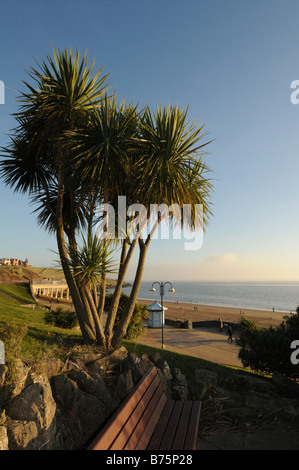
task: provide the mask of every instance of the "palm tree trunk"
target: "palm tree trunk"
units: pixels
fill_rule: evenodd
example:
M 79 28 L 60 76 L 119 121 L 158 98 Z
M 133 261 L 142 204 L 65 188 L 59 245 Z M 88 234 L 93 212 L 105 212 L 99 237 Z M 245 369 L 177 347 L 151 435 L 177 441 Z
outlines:
M 122 289 L 123 284 L 128 267 L 138 240 L 134 239 L 131 244 L 129 249 L 127 253 L 126 252 L 128 242 L 124 241 L 122 249 L 120 267 L 116 285 L 114 291 L 111 303 L 108 314 L 105 328 L 106 342 L 107 347 L 111 347 L 111 340 L 117 312 L 121 295 Z
M 91 342 L 95 341 L 95 336 L 92 325 L 91 319 L 85 310 L 80 295 L 78 288 L 74 279 L 69 265 L 67 252 L 65 244 L 63 217 L 63 179 L 61 175 L 59 177 L 58 190 L 57 203 L 56 226 L 57 227 L 56 234 L 58 248 L 62 267 L 66 281 L 70 290 L 70 294 L 75 308 L 83 338 L 85 342 Z
M 115 329 L 112 339 L 111 344 L 114 349 L 118 349 L 121 345 L 122 340 L 126 332 L 130 322 L 138 296 L 145 264 L 146 255 L 149 244 L 143 242 L 143 240 L 139 239 L 139 259 L 134 281 L 131 292 L 128 302 L 126 310 L 120 321 Z
M 89 306 L 93 319 L 95 327 L 96 335 L 96 342 L 101 345 L 103 346 L 105 343 L 105 336 L 102 322 L 100 318 L 99 317 L 98 312 L 91 293 L 88 287 L 86 285 L 84 289 L 84 294 L 89 304 Z
M 100 289 L 100 293 L 97 310 L 100 318 L 103 318 L 103 315 L 105 303 L 106 292 L 107 278 L 106 271 L 105 271 L 102 276 L 101 280 Z M 105 250 L 105 259 L 107 255 L 107 241 L 105 238 L 104 242 Z

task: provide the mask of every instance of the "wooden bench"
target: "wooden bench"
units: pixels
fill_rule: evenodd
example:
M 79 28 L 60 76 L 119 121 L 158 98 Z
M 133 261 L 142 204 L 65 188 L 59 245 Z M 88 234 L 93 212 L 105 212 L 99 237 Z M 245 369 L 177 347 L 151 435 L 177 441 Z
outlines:
M 155 367 L 151 367 L 140 381 L 132 392 L 88 447 L 88 450 L 195 450 L 197 439 L 201 402 L 188 400 L 184 401 L 169 400 L 163 390 L 161 382 Z

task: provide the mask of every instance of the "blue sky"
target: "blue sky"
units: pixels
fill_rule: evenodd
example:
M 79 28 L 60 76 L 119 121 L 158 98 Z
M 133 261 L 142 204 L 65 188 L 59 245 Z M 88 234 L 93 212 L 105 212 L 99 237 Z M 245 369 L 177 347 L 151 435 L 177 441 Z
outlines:
M 196 251 L 184 251 L 183 241 L 152 241 L 148 254 L 144 279 L 247 280 L 299 280 L 299 219 L 298 215 L 299 189 L 299 106 L 291 103 L 291 82 L 299 79 L 299 4 L 297 0 L 195 0 L 157 0 L 71 1 L 14 0 L 1 4 L 0 33 L 0 79 L 5 83 L 5 104 L 0 105 L 0 146 L 8 145 L 7 133 L 15 126 L 11 114 L 17 111 L 16 92 L 25 89 L 21 80 L 27 80 L 29 67 L 52 53 L 52 47 L 88 50 L 90 62 L 95 58 L 97 67 L 104 66 L 104 72 L 109 74 L 109 82 L 119 96 L 142 106 L 148 104 L 153 110 L 157 104 L 178 104 L 189 109 L 190 121 L 198 117 L 198 123 L 205 123 L 210 138 L 215 140 L 209 147 L 207 162 L 214 172 L 213 217 L 204 236 L 203 247 Z M 55 240 L 38 227 L 27 196 L 15 194 L 0 181 L 0 257 L 28 258 L 33 266 L 54 266 L 56 247 Z M 127 278 L 132 278 L 135 267 L 133 263 Z

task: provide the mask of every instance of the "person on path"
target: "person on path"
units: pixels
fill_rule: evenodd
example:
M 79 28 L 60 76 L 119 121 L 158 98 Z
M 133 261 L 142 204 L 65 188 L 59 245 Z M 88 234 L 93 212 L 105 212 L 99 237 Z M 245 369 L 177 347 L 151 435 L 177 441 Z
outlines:
M 219 317 L 219 331 L 222 332 L 223 328 L 223 323 L 221 319 Z
M 227 331 L 228 337 L 228 341 L 229 341 L 233 342 L 232 335 L 232 330 L 231 326 L 229 326 Z

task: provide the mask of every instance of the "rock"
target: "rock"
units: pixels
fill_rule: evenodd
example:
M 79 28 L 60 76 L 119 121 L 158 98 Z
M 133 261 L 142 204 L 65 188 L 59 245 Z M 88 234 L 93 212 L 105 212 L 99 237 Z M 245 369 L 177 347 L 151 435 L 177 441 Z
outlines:
M 128 352 L 125 347 L 121 347 L 110 354 L 106 356 L 99 357 L 99 358 L 85 364 L 88 370 L 92 372 L 100 372 L 114 370 L 121 367 L 121 362 L 128 356 Z
M 53 393 L 54 398 L 57 403 L 63 406 L 63 408 L 67 411 L 71 410 L 73 406 L 75 400 L 78 387 L 76 383 L 65 375 L 61 374 L 63 375 L 56 376 L 52 378 L 51 382 Z
M 115 392 L 120 399 L 120 400 L 124 400 L 130 393 L 133 389 L 134 388 L 134 384 L 131 371 L 130 370 L 125 372 L 118 376 L 115 386 Z
M 1 388 L 4 384 L 6 376 L 7 370 L 8 372 L 8 367 L 4 364 L 0 364 L 0 386 Z
M 179 400 L 187 400 L 188 396 L 188 384 L 186 378 L 179 369 L 175 368 L 172 375 L 173 378 L 172 382 L 173 398 Z
M 8 450 L 8 442 L 9 444 L 8 438 L 7 431 L 6 427 L 2 426 L 0 426 L 0 450 Z
M 54 376 L 58 375 L 64 367 L 64 363 L 58 358 L 53 358 L 49 357 L 51 358 L 47 358 L 40 361 L 37 368 L 37 372 L 39 375 L 43 375 L 50 379 Z
M 21 394 L 13 398 L 6 407 L 6 415 L 14 420 L 27 421 L 33 421 L 39 430 L 47 430 L 54 420 L 56 409 L 56 404 L 53 398 L 50 384 L 48 379 L 43 376 L 29 376 L 26 382 L 27 386 L 22 392 Z
M 19 359 L 16 359 L 14 372 L 13 377 L 10 388 L 11 392 L 11 396 L 12 398 L 20 394 L 24 387 L 30 368 L 30 366 L 28 366 Z
M 71 360 L 76 362 L 76 361 L 80 360 L 79 361 L 85 364 L 91 362 L 92 362 L 103 357 L 103 354 L 87 353 L 76 353 L 71 356 Z
M 59 429 L 61 422 L 64 427 L 64 433 L 67 437 L 64 445 L 66 449 L 80 449 L 85 443 L 99 428 L 107 417 L 113 410 L 116 403 L 114 399 L 110 399 L 108 402 L 100 400 L 98 397 L 86 391 L 81 390 L 75 381 L 64 375 L 60 375 L 52 379 L 53 393 L 56 400 L 59 406 L 59 417 L 57 417 L 57 426 Z M 72 377 L 77 379 L 81 387 L 87 390 L 87 385 L 91 378 L 83 374 L 77 374 L 78 370 L 75 375 L 72 371 Z M 96 384 L 91 390 L 96 391 Z
M 141 359 L 143 363 L 145 366 L 146 371 L 155 364 L 153 364 L 153 363 L 146 354 L 143 354 L 141 357 Z
M 194 390 L 195 399 L 202 400 L 206 393 L 211 390 L 217 386 L 217 374 L 216 372 L 203 369 L 196 369 L 194 372 Z
M 166 361 L 162 359 L 159 353 L 155 352 L 149 356 L 149 358 L 154 364 L 157 368 L 161 370 L 167 381 L 172 379 L 172 375 L 170 369 L 170 368 Z
M 135 385 L 137 384 L 147 371 L 153 364 L 149 359 L 147 355 L 144 354 L 141 358 L 139 357 L 134 353 L 128 353 L 127 357 L 126 357 L 122 363 L 121 370 L 122 371 L 131 371 L 133 381 Z
M 6 425 L 7 429 L 7 434 L 9 442 L 9 450 L 36 450 L 35 443 L 36 439 L 38 436 L 38 430 L 35 422 L 31 421 L 13 420 L 9 420 Z
M 106 386 L 104 381 L 101 375 L 97 374 L 88 374 L 87 372 L 80 370 L 72 370 L 68 373 L 68 377 L 72 380 L 76 382 L 80 390 L 87 393 L 93 394 L 100 400 L 106 404 L 108 412 L 116 407 L 117 403 L 112 395 Z

